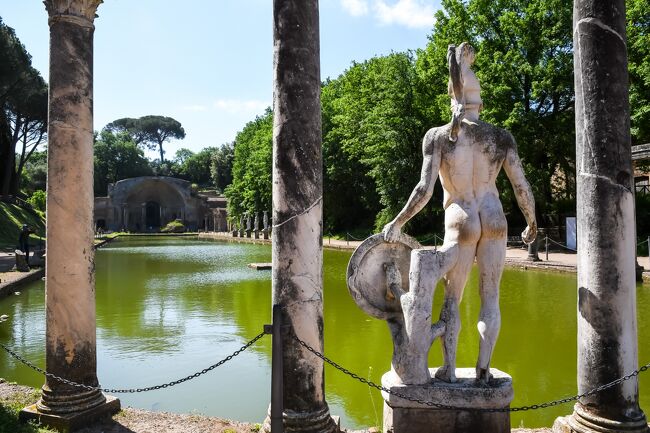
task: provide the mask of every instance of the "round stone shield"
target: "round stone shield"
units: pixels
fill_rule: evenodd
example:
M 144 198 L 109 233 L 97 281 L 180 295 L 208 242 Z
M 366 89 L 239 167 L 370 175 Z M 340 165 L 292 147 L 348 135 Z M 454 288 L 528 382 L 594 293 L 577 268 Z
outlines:
M 368 314 L 376 318 L 386 320 L 401 314 L 401 303 L 389 291 L 385 268 L 385 264 L 392 262 L 400 272 L 403 291 L 409 291 L 409 274 L 411 250 L 423 247 L 413 238 L 402 233 L 398 242 L 390 243 L 385 241 L 383 233 L 379 233 L 371 236 L 358 246 L 352 255 L 347 268 L 347 284 L 351 295 L 359 307 Z

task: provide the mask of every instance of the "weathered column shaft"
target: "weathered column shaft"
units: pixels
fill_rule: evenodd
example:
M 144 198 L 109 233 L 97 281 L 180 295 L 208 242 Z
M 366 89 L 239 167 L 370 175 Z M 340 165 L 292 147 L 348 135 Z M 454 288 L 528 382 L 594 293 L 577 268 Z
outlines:
M 578 389 L 581 394 L 618 378 L 637 369 L 636 285 L 635 280 L 635 218 L 629 123 L 628 85 L 625 22 L 625 0 L 574 0 L 574 42 L 577 173 L 578 275 Z M 569 420 L 572 430 L 582 432 L 600 431 L 647 431 L 645 417 L 638 404 L 638 382 L 636 378 L 580 400 Z
M 322 229 L 322 165 L 321 142 L 319 17 L 318 0 L 274 0 L 274 120 L 273 173 L 273 273 L 272 277 L 273 303 L 282 305 L 283 323 L 289 324 L 297 336 L 317 350 L 323 351 Z M 285 431 L 316 432 L 329 432 L 335 429 L 324 395 L 324 376 L 323 363 L 298 345 L 296 341 L 288 336 L 284 340 L 284 408 Z
M 47 0 L 45 4 L 49 14 L 50 34 L 50 63 L 48 147 L 46 286 L 46 368 L 49 373 L 86 385 L 97 386 L 94 269 L 93 172 L 93 39 L 95 11 L 101 0 L 59 2 Z M 32 417 L 35 413 L 44 414 L 43 422 L 57 424 L 47 416 L 64 416 L 70 421 L 75 413 L 95 411 L 107 401 L 104 395 L 96 390 L 89 391 L 47 378 L 42 391 L 42 396 L 35 408 L 26 408 L 21 416 Z

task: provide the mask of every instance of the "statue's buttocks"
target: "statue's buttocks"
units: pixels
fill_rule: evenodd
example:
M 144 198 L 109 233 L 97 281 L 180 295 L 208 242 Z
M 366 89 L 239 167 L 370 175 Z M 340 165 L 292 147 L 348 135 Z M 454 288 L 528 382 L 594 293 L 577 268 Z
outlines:
M 411 252 L 408 285 L 404 288 L 407 273 L 402 259 L 382 259 L 384 263 L 376 263 L 372 272 L 354 272 L 348 282 L 360 287 L 373 280 L 367 290 L 351 291 L 362 308 L 374 311 L 374 316 L 388 319 L 394 343 L 393 369 L 405 383 L 420 384 L 428 382 L 427 354 L 434 337 L 441 336 L 445 364 L 436 371 L 436 378 L 449 382 L 455 381 L 457 343 L 460 326 L 459 305 L 469 273 L 475 261 L 479 268 L 481 311 L 478 323 L 479 336 L 479 356 L 476 367 L 476 378 L 484 384 L 490 381 L 490 360 L 500 328 L 500 315 L 498 297 L 500 281 L 505 259 L 507 224 L 496 186 L 497 177 L 502 167 L 512 184 L 518 203 L 529 225 L 522 235 L 524 242 L 531 242 L 536 234 L 534 203 L 531 188 L 524 176 L 521 162 L 518 157 L 514 138 L 506 131 L 478 119 L 482 105 L 479 82 L 470 67 L 474 59 L 474 49 L 464 42 L 457 48 L 451 45 L 448 53 L 452 120 L 449 124 L 427 131 L 422 144 L 423 162 L 420 180 L 405 205 L 396 218 L 383 228 L 383 241 L 396 244 L 404 243 L 401 227 L 422 209 L 432 196 L 434 184 L 439 176 L 444 192 L 445 228 L 444 244 L 437 252 L 416 248 Z M 445 296 L 439 321 L 431 326 L 432 296 L 436 282 L 443 277 L 445 282 Z M 378 239 L 374 238 L 372 248 L 395 252 L 399 250 L 378 246 Z M 382 278 L 370 277 L 374 272 L 386 273 Z

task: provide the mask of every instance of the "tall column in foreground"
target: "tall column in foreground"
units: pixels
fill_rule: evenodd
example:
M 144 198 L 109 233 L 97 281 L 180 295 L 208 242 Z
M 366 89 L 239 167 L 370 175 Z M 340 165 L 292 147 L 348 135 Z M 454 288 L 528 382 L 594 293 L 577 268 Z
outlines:
M 578 278 L 578 392 L 582 393 L 612 381 L 637 369 L 636 286 L 635 279 L 635 221 L 632 164 L 631 160 L 625 20 L 625 0 L 574 0 L 574 41 L 577 172 Z M 649 432 L 645 416 L 638 404 L 638 380 L 634 378 L 619 385 L 580 400 L 575 406 L 573 416 L 556 420 L 555 432 Z
M 45 0 L 45 5 L 49 14 L 50 36 L 50 65 L 48 135 L 46 295 L 46 371 L 69 380 L 91 386 L 97 386 L 96 363 L 96 345 L 93 214 L 93 42 L 95 12 L 102 0 Z M 36 405 L 26 408 L 22 413 L 23 417 L 37 417 L 41 422 L 65 429 L 74 429 L 86 423 L 90 418 L 106 412 L 119 410 L 119 400 L 107 398 L 100 392 L 76 387 L 48 378 L 42 389 L 42 396 Z
M 283 323 L 289 324 L 297 336 L 317 350 L 323 351 L 322 230 L 322 179 L 319 26 L 318 0 L 274 0 L 274 111 L 273 176 L 273 273 L 272 277 L 273 303 L 283 306 Z M 324 397 L 324 376 L 323 363 L 301 347 L 287 335 L 284 341 L 284 423 L 286 432 L 331 432 L 337 430 Z

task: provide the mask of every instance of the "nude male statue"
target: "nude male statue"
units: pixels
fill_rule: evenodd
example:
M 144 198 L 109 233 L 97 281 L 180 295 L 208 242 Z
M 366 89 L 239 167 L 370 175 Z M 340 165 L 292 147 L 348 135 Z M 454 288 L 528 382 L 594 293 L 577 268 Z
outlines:
M 495 183 L 498 173 L 503 167 L 513 187 L 518 204 L 528 224 L 521 237 L 526 244 L 535 240 L 537 229 L 532 191 L 524 175 L 514 138 L 505 130 L 479 120 L 482 104 L 478 79 L 470 68 L 474 61 L 474 49 L 464 42 L 457 49 L 451 45 L 448 56 L 451 76 L 449 90 L 452 101 L 453 120 L 449 124 L 428 130 L 422 142 L 423 161 L 420 179 L 400 213 L 383 228 L 384 240 L 395 243 L 399 238 L 402 226 L 421 210 L 431 198 L 436 178 L 439 177 L 444 191 L 445 231 L 443 253 L 451 256 L 452 264 L 445 275 L 445 297 L 440 316 L 445 328 L 442 338 L 444 365 L 436 372 L 436 377 L 447 382 L 455 382 L 456 352 L 460 328 L 459 305 L 467 279 L 475 258 L 479 268 L 479 290 L 481 305 L 478 329 L 480 336 L 476 375 L 478 381 L 487 383 L 491 377 L 489 370 L 491 358 L 500 327 L 499 286 L 505 260 L 507 224 Z

